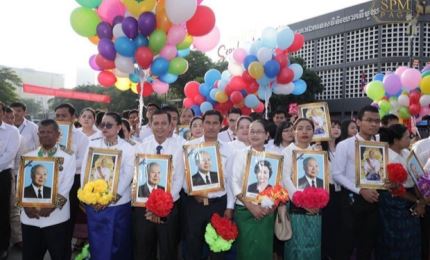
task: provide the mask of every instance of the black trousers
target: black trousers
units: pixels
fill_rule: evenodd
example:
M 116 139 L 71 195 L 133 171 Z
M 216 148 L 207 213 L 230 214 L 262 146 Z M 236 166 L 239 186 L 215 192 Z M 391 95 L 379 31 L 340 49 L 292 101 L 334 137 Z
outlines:
M 430 208 L 428 205 L 426 208 L 426 212 L 424 218 L 421 218 L 421 222 L 422 250 L 422 259 L 430 259 L 430 254 L 429 250 L 430 244 Z
M 327 259 L 334 258 L 336 250 L 337 237 L 339 232 L 340 214 L 341 214 L 340 207 L 340 192 L 336 192 L 334 184 L 330 184 L 330 199 L 328 204 L 322 211 L 322 237 L 321 241 L 322 255 L 322 259 Z
M 70 241 L 72 240 L 75 223 L 77 214 L 80 209 L 79 206 L 79 200 L 77 197 L 77 192 L 80 187 L 80 175 L 76 174 L 74 178 L 74 182 L 71 189 L 69 193 L 70 209 L 70 218 L 68 222 L 68 226 L 67 235 L 69 237 Z
M 366 201 L 359 195 L 350 192 L 344 189 L 342 189 L 339 200 L 340 200 L 341 214 L 339 235 L 336 250 L 336 260 L 349 260 L 355 246 L 357 250 L 356 255 L 356 260 L 369 260 L 375 247 L 377 235 L 378 217 L 378 203 L 371 204 Z
M 67 236 L 68 221 L 55 225 L 43 228 L 22 224 L 23 249 L 22 256 L 22 260 L 43 260 L 47 250 L 48 251 L 52 260 L 70 260 L 70 257 L 67 256 L 67 247 L 70 247 L 70 241 Z
M 11 187 L 12 175 L 11 169 L 7 169 L 0 172 L 0 253 L 7 250 L 9 247 L 9 242 L 11 233 L 10 220 L 10 205 Z
M 157 247 L 159 250 L 159 260 L 166 260 L 177 259 L 178 246 L 179 240 L 179 203 L 177 200 L 170 214 L 166 218 L 162 224 L 157 224 L 147 220 L 145 216 L 146 208 L 133 208 L 132 213 L 133 237 L 133 247 L 134 259 L 144 259 L 153 260 L 157 259 Z
M 209 205 L 206 206 L 196 200 L 193 196 L 189 196 L 187 199 L 185 211 L 186 216 L 187 228 L 185 236 L 186 240 L 186 244 L 185 255 L 186 260 L 197 260 L 201 259 L 202 252 L 203 246 L 207 244 L 204 239 L 204 235 L 206 226 L 210 221 L 210 219 L 213 213 L 217 213 L 223 216 L 226 206 L 227 201 L 225 196 L 219 198 L 213 199 L 209 199 Z M 214 253 L 210 250 L 209 257 L 211 259 L 224 259 L 224 253 Z

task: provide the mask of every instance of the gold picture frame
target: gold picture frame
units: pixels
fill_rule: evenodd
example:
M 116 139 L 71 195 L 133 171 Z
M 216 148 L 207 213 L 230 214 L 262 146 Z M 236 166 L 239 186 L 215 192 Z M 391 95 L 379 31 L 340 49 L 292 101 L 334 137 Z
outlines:
M 84 179 L 84 185 L 89 181 L 91 181 L 102 178 L 108 183 L 109 190 L 113 195 L 115 197 L 117 193 L 119 175 L 121 166 L 122 154 L 122 150 L 89 147 L 88 156 L 86 164 Z
M 408 172 L 417 188 L 422 195 L 428 193 L 428 191 L 422 189 L 425 189 L 427 185 L 420 185 L 420 181 L 421 177 L 425 176 L 425 173 L 424 168 L 420 162 L 414 151 L 411 151 L 407 158 L 406 163 L 406 167 Z
M 72 137 L 73 123 L 68 121 L 56 121 L 59 127 L 60 135 L 59 139 L 57 143 L 63 148 L 67 151 L 72 151 Z
M 258 152 L 254 150 L 250 150 L 247 155 L 245 172 L 243 176 L 242 187 L 242 194 L 244 199 L 248 201 L 255 202 L 260 191 L 258 188 L 260 180 L 256 175 L 261 174 L 261 179 L 267 178 L 267 174 L 269 175 L 266 181 L 267 183 L 266 188 L 275 186 L 275 185 L 279 184 L 282 178 L 283 160 L 283 156 L 278 154 L 267 152 Z M 251 175 L 251 172 L 254 172 L 254 175 Z
M 329 110 L 327 102 L 318 102 L 316 103 L 310 103 L 299 105 L 299 118 L 306 118 L 312 120 L 314 124 L 315 129 L 314 130 L 314 134 L 312 140 L 314 142 L 329 141 L 331 138 L 330 133 L 331 127 L 331 123 Z
M 21 156 L 18 176 L 17 199 L 17 204 L 22 207 L 54 208 L 57 197 L 59 168 L 61 163 L 62 158 L 52 157 L 43 157 Z M 37 177 L 41 175 L 44 177 Z
M 150 181 L 148 177 L 148 171 L 154 170 L 155 174 L 158 170 L 159 172 L 158 183 L 155 184 L 156 188 L 160 188 L 167 192 L 171 193 L 172 178 L 173 172 L 172 155 L 168 155 L 162 154 L 158 155 L 154 154 L 146 154 L 140 153 L 135 155 L 134 175 L 132 185 L 132 206 L 137 207 L 145 207 L 146 202 L 151 192 L 148 183 Z
M 185 171 L 188 194 L 192 196 L 197 195 L 206 197 L 209 192 L 224 191 L 224 179 L 221 155 L 219 151 L 219 144 L 214 142 L 205 142 L 207 143 L 186 145 L 183 146 L 184 151 Z M 200 169 L 204 167 L 203 171 L 207 171 L 206 176 L 210 177 L 209 184 L 204 180 L 200 174 Z M 204 160 L 203 167 L 197 166 L 197 160 Z
M 323 188 L 329 192 L 329 180 L 330 172 L 328 160 L 328 155 L 326 151 L 302 150 L 294 150 L 292 154 L 293 169 L 292 174 L 292 180 L 294 185 L 298 190 L 302 190 L 313 185 L 317 188 Z M 310 163 L 313 170 L 317 170 L 315 180 L 311 180 L 314 178 L 308 176 L 306 168 Z M 311 183 L 308 181 L 312 181 Z
M 356 182 L 356 186 L 360 188 L 375 189 L 385 190 L 386 188 L 384 184 L 387 177 L 387 173 L 386 166 L 388 162 L 388 144 L 384 142 L 362 141 L 356 141 L 355 146 L 355 152 Z

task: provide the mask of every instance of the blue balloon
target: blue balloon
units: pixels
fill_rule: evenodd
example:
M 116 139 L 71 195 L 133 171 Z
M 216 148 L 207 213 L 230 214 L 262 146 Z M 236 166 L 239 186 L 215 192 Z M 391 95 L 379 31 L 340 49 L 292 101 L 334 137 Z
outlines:
M 239 92 L 243 95 L 241 96 L 246 96 L 247 95 L 247 91 L 246 90 L 242 90 Z
M 303 69 L 301 65 L 296 63 L 294 63 L 288 66 L 294 73 L 294 76 L 293 81 L 300 79 L 303 74 Z
M 228 83 L 228 81 L 224 81 L 222 78 L 218 83 L 218 89 L 223 90 L 224 90 Z
M 185 57 L 189 55 L 190 53 L 190 49 L 188 48 L 186 49 L 178 50 L 178 56 L 181 57 Z
M 252 94 L 250 94 L 246 96 L 244 100 L 244 104 L 249 108 L 253 108 L 257 107 L 260 101 L 259 100 L 256 95 Z
M 202 103 L 201 102 L 200 109 L 201 113 L 204 113 L 208 111 L 213 109 L 213 105 L 210 102 L 206 101 Z
M 136 51 L 136 46 L 133 40 L 131 40 L 128 38 L 124 36 L 116 39 L 114 44 L 115 48 L 116 51 L 121 55 L 127 57 L 134 57 L 135 49 Z
M 265 86 L 269 85 L 270 81 L 271 83 L 271 79 L 269 79 L 266 75 L 262 75 L 264 76 L 262 77 L 258 80 L 256 81 L 258 82 L 260 86 Z
M 178 76 L 174 74 L 168 73 L 164 74 L 159 78 L 159 79 L 164 82 L 169 84 L 173 83 L 177 80 Z
M 306 82 L 300 79 L 299 80 L 293 81 L 294 85 L 294 88 L 292 92 L 293 95 L 300 95 L 304 93 L 306 91 L 307 87 L 307 86 Z
M 249 53 L 253 55 L 256 55 L 259 49 L 264 45 L 262 40 L 260 39 L 259 39 L 252 43 L 252 44 L 250 48 Z
M 213 88 L 215 89 L 211 89 L 209 93 L 209 96 L 212 100 L 216 100 L 215 97 L 219 90 L 220 89 Z
M 280 64 L 275 60 L 268 60 L 264 65 L 264 71 L 265 75 L 269 78 L 275 78 L 279 72 L 280 70 Z
M 271 27 L 268 27 L 264 29 L 262 33 L 262 42 L 264 46 L 268 48 L 273 49 L 276 47 L 277 43 L 277 34 L 276 29 L 275 29 Z
M 199 88 L 199 92 L 201 96 L 207 97 L 209 94 L 212 88 L 211 85 L 206 84 L 208 83 L 202 83 L 204 84 L 200 84 Z
M 149 42 L 147 38 L 140 34 L 134 39 L 134 42 L 136 46 L 136 48 L 140 47 L 141 46 L 148 46 Z
M 162 57 L 157 57 L 153 62 L 151 66 L 151 70 L 152 74 L 159 77 L 167 73 L 168 72 L 169 62 L 168 60 Z
M 210 69 L 205 73 L 204 78 L 205 83 L 209 85 L 210 86 L 212 86 L 216 81 L 221 79 L 221 74 L 218 70 L 214 69 Z
M 254 55 L 247 55 L 244 60 L 243 62 L 244 66 L 244 67 L 247 71 L 249 65 L 253 62 L 256 61 L 258 61 L 258 58 Z
M 258 97 L 262 100 L 266 100 L 266 99 L 268 100 L 272 95 L 272 90 L 270 88 L 266 87 L 260 86 L 257 93 Z
M 140 82 L 140 78 L 138 73 L 134 72 L 134 73 L 129 74 L 129 78 L 132 82 L 137 83 L 138 83 Z
M 277 40 L 278 48 L 282 50 L 284 50 L 291 46 L 294 40 L 294 32 L 288 27 L 278 32 L 277 36 Z
M 374 81 L 383 81 L 384 75 L 383 73 L 378 73 L 374 75 L 373 80 Z
M 214 105 L 218 102 L 217 101 L 211 98 L 210 93 L 207 97 L 207 101 L 211 103 L 213 105 Z
M 191 109 L 194 111 L 195 116 L 199 116 L 201 115 L 200 106 L 196 105 L 193 105 Z
M 230 72 L 227 70 L 226 70 L 222 72 L 221 75 L 221 79 L 224 81 L 228 82 L 232 76 Z

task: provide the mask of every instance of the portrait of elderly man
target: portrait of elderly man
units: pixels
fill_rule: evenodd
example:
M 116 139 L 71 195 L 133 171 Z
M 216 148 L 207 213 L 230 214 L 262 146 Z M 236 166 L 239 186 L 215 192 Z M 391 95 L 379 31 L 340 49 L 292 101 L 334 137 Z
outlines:
M 160 165 L 156 162 L 150 162 L 146 167 L 147 180 L 144 184 L 139 186 L 138 195 L 138 197 L 143 197 L 148 198 L 151 193 L 154 189 L 165 189 L 164 187 L 159 185 L 160 181 L 161 169 Z
M 298 188 L 300 189 L 304 189 L 309 187 L 322 188 L 323 188 L 324 184 L 323 180 L 320 178 L 318 178 L 319 170 L 319 166 L 317 160 L 313 157 L 309 157 L 303 160 L 303 167 L 305 174 L 304 176 L 299 179 L 298 184 Z
M 47 199 L 51 198 L 51 188 L 44 185 L 46 181 L 47 177 L 47 169 L 42 165 L 39 164 L 34 166 L 31 169 L 31 177 L 32 183 L 26 187 L 24 189 L 24 198 L 28 198 Z
M 212 160 L 210 155 L 207 151 L 201 150 L 202 151 L 198 151 L 195 155 L 195 163 L 198 169 L 197 173 L 195 173 L 192 177 L 192 184 L 193 186 L 197 186 L 215 184 L 219 182 L 218 179 L 218 173 L 214 171 L 210 171 L 212 167 Z

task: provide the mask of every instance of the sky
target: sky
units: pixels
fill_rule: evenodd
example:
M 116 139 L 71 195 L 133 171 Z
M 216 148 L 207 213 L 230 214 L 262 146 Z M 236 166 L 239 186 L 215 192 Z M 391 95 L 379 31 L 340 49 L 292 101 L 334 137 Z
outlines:
M 70 13 L 80 5 L 72 0 L 44 0 L 40 1 L 28 0 L 15 1 L 11 0 L 2 0 L 0 4 L 0 65 L 21 68 L 28 68 L 37 70 L 64 74 L 66 79 L 66 87 L 70 88 L 74 86 L 77 68 L 89 68 L 88 61 L 90 56 L 97 53 L 97 47 L 87 39 L 76 34 L 70 26 Z M 276 27 L 290 24 L 365 2 L 365 0 L 303 0 L 299 1 L 281 0 L 204 0 L 202 4 L 212 8 L 216 16 L 216 23 L 221 33 L 221 43 L 230 44 L 239 40 L 246 41 L 254 35 L 259 35 L 265 27 Z M 212 51 L 209 56 L 216 58 L 216 51 Z

